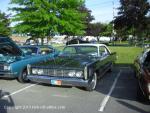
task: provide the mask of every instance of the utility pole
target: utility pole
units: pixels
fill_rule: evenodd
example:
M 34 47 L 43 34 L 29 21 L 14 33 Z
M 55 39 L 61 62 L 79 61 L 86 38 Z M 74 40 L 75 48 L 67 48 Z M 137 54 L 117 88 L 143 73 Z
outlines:
M 112 32 L 113 44 L 114 46 L 114 41 L 116 33 L 114 27 L 115 14 L 115 9 L 116 9 L 114 5 L 114 1 L 112 1 L 112 6 L 113 4 L 112 11 L 113 18 L 112 25 Z
M 114 28 L 114 18 L 115 20 L 114 13 L 114 8 L 115 10 L 114 5 L 114 1 L 112 1 L 113 8 L 112 13 L 113 17 L 112 30 L 112 34 L 113 42 L 112 40 L 114 46 L 115 33 Z

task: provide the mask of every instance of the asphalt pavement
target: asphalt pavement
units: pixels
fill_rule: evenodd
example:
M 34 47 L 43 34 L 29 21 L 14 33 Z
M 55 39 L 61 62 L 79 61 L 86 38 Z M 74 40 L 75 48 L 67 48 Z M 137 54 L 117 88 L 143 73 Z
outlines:
M 99 80 L 95 91 L 91 92 L 85 91 L 84 89 L 76 87 L 62 87 L 52 86 L 44 84 L 36 84 L 32 83 L 22 84 L 18 83 L 18 81 L 14 79 L 12 80 L 0 79 L 0 113 L 56 113 L 150 113 L 150 105 L 146 103 L 142 103 L 138 101 L 137 96 L 137 81 L 135 77 L 134 78 L 133 70 L 129 67 L 115 67 L 111 73 L 107 73 L 104 77 Z

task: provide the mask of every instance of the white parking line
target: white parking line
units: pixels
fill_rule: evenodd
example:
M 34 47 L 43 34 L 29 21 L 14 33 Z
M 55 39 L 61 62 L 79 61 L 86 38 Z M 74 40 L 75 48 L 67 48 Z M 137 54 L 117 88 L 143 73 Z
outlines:
M 18 90 L 8 95 L 5 95 L 1 98 L 7 98 L 11 96 L 21 92 L 36 85 L 38 84 L 33 84 L 31 85 L 30 85 L 21 89 Z
M 98 111 L 103 112 L 107 103 L 108 102 L 111 95 L 115 87 L 119 77 L 120 77 L 121 73 L 121 69 L 117 75 L 117 77 L 116 77 L 112 86 L 109 92 L 105 97 L 102 102 Z

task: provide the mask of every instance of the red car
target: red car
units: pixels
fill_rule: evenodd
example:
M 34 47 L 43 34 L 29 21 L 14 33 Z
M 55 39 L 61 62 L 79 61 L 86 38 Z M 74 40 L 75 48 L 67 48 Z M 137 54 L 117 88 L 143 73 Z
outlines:
M 137 58 L 135 61 L 134 66 L 135 64 L 136 76 L 138 80 L 139 90 L 138 88 L 137 94 L 139 95 L 137 95 L 140 100 L 146 100 L 150 101 L 150 49 L 148 49 L 145 51 L 139 56 Z

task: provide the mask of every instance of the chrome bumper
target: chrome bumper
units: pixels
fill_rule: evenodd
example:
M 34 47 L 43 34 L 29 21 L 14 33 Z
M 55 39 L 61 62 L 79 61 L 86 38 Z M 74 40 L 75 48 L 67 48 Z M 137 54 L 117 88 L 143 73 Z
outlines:
M 57 77 L 43 76 L 29 75 L 28 74 L 27 78 L 32 81 L 34 82 L 43 83 L 55 85 L 57 85 L 59 84 L 53 84 L 52 81 L 60 81 L 61 83 L 61 84 L 58 85 L 66 86 L 74 86 L 87 87 L 89 83 L 88 84 L 88 80 L 86 80 L 75 78 L 65 78 Z
M 0 78 L 15 78 L 16 77 L 16 73 L 12 73 L 8 71 L 0 71 Z

